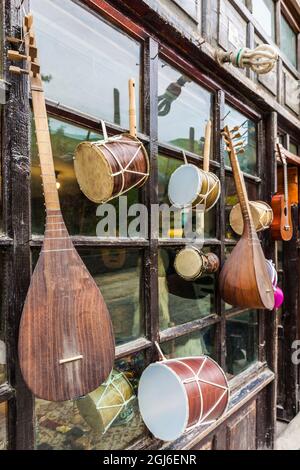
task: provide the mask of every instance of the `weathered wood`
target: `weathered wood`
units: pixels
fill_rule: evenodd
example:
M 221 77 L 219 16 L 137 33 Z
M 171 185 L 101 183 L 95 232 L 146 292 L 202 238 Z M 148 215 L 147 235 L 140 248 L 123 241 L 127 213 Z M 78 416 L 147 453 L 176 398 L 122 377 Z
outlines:
M 159 338 L 160 342 L 166 342 L 171 340 L 200 330 L 206 327 L 220 323 L 220 317 L 216 314 L 211 314 L 206 317 L 188 322 L 181 325 L 174 326 L 167 329 L 159 333 Z

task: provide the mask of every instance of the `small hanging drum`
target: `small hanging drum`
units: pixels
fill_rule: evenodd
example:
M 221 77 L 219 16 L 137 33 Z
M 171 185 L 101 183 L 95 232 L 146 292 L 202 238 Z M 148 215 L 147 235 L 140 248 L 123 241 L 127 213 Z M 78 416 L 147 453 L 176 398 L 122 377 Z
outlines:
M 130 406 L 131 401 L 136 398 L 132 386 L 124 374 L 113 369 L 107 381 L 95 390 L 84 397 L 77 400 L 76 403 L 81 415 L 93 430 L 95 432 L 103 434 L 114 424 L 118 421 L 122 415 L 124 419 L 125 413 L 129 418 L 133 415 L 133 411 Z
M 149 175 L 149 159 L 146 151 L 142 143 L 135 137 L 128 134 L 111 137 L 106 136 L 103 140 L 95 142 L 83 142 L 78 145 L 75 152 L 74 162 L 75 172 L 80 188 L 87 198 L 96 203 L 104 203 L 127 192 L 132 188 L 142 186 L 146 181 Z
M 168 192 L 169 199 L 172 205 L 177 208 L 194 207 L 201 204 L 205 206 L 205 212 L 209 211 L 217 202 L 220 196 L 220 182 L 218 178 L 215 174 L 201 170 L 195 165 L 186 163 L 175 170 L 175 171 L 171 176 L 169 181 Z
M 197 279 L 204 273 L 210 274 L 216 272 L 218 269 L 220 264 L 219 259 L 214 253 L 204 253 L 196 247 L 185 247 L 177 253 L 174 264 L 174 268 L 179 276 L 188 281 L 193 281 Z
M 273 213 L 272 209 L 268 204 L 263 201 L 249 201 L 250 208 L 253 219 L 254 225 L 257 232 L 265 230 L 270 227 L 273 220 Z M 240 206 L 238 202 L 231 210 L 229 218 L 230 225 L 234 232 L 241 236 L 243 232 L 244 224 Z
M 229 387 L 225 374 L 218 364 L 209 357 L 203 356 L 165 360 L 150 365 L 143 373 L 140 380 L 138 394 L 139 406 L 142 417 L 149 430 L 156 438 L 166 441 L 172 441 L 178 438 L 187 430 L 194 426 L 201 424 L 208 424 L 217 420 L 225 413 L 229 400 Z
M 265 260 L 266 262 L 267 270 L 271 281 L 274 289 L 277 287 L 278 281 L 278 275 L 274 264 L 272 260 Z

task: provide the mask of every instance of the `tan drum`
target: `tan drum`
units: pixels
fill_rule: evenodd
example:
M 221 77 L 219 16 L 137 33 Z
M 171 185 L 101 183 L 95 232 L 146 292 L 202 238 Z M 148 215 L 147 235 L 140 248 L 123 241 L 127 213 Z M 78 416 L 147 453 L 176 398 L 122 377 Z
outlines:
M 104 140 L 93 142 L 83 142 L 78 145 L 75 152 L 74 163 L 76 177 L 81 190 L 87 198 L 96 203 L 104 203 L 127 192 L 133 188 L 142 186 L 146 181 L 149 175 L 149 159 L 146 150 L 141 142 L 135 137 L 129 134 L 124 134 L 112 137 L 107 137 L 106 130 Z
M 213 273 L 217 271 L 220 265 L 218 256 L 213 253 L 208 253 L 206 254 L 196 247 L 185 247 L 177 253 L 175 258 L 174 267 L 178 275 L 184 279 L 188 281 L 193 281 L 197 279 L 204 273 Z
M 262 231 L 270 227 L 273 220 L 273 213 L 272 209 L 268 204 L 263 201 L 249 201 L 250 208 L 253 219 L 254 225 L 257 232 Z M 241 210 L 239 202 L 231 210 L 229 218 L 230 225 L 234 232 L 238 234 L 238 235 L 242 235 L 244 226 Z
M 124 412 L 128 411 L 128 407 L 131 401 L 136 398 L 132 386 L 124 374 L 116 370 L 113 370 L 110 375 L 107 381 L 95 390 L 84 397 L 77 400 L 77 406 L 81 415 L 93 430 L 94 431 L 103 434 L 107 431 L 120 416 Z

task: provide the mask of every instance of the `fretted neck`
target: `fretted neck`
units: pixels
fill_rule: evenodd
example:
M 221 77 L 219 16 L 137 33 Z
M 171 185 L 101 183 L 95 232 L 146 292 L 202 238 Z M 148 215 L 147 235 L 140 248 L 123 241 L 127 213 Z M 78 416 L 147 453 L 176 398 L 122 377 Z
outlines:
M 244 223 L 244 231 L 249 227 L 253 228 L 254 226 L 249 203 L 244 177 L 240 169 L 240 166 L 238 160 L 236 151 L 233 145 L 232 141 L 230 141 L 229 146 L 230 152 L 229 150 L 229 155 L 231 163 L 236 188 L 243 217 Z M 229 136 L 229 129 L 225 128 L 228 133 Z
M 44 93 L 43 91 L 41 78 L 39 75 L 31 78 L 31 85 L 33 110 L 38 151 L 40 160 L 42 181 L 43 185 L 46 209 L 47 215 L 51 215 L 51 212 L 56 211 L 60 211 L 60 206 L 57 187 L 56 184 L 56 178 L 53 160 L 52 150 L 45 100 Z

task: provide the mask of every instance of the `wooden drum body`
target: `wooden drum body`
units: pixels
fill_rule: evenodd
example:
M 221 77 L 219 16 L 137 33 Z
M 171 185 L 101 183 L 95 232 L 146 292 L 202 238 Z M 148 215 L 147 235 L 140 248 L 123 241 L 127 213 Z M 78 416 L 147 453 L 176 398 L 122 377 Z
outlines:
M 204 273 L 208 273 L 208 274 L 216 272 L 220 266 L 219 259 L 214 253 L 208 253 L 206 254 L 196 247 L 190 247 L 186 247 L 179 251 L 176 256 L 174 264 L 174 268 L 179 276 L 188 281 L 193 281 L 197 279 Z
M 249 201 L 251 213 L 253 220 L 254 226 L 257 232 L 265 230 L 270 227 L 273 220 L 273 211 L 271 207 L 267 203 L 263 201 Z M 238 202 L 231 210 L 229 218 L 230 225 L 234 232 L 238 234 L 238 235 L 242 235 L 244 227 L 243 217 L 241 211 L 240 205 Z
M 145 183 L 149 175 L 149 168 L 150 168 L 148 155 L 142 143 L 135 137 L 128 134 L 121 135 L 107 138 L 103 140 L 95 142 L 83 142 L 78 145 L 75 152 L 74 163 L 75 172 L 80 188 L 87 198 L 96 203 L 104 203 L 127 192 L 134 187 L 140 187 Z
M 138 395 L 139 406 L 142 417 L 149 430 L 156 438 L 166 441 L 171 441 L 177 439 L 188 429 L 195 425 L 213 422 L 221 417 L 227 409 L 229 398 L 229 388 L 225 374 L 216 362 L 206 356 L 166 360 L 152 364 L 145 370 L 140 379 Z
M 168 192 L 169 199 L 172 205 L 177 208 L 191 207 L 195 208 L 197 205 L 202 204 L 205 206 L 205 212 L 209 211 L 218 201 L 220 194 L 220 182 L 216 175 L 210 172 L 204 171 L 192 164 L 186 163 L 175 170 L 175 171 L 171 176 L 169 181 Z

